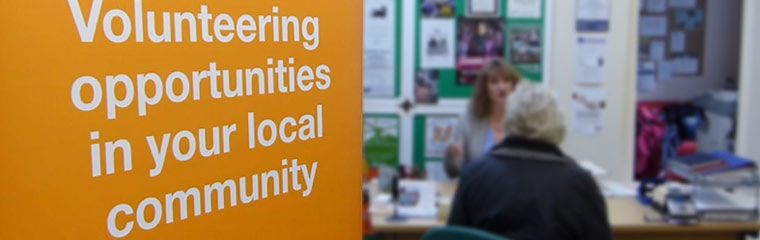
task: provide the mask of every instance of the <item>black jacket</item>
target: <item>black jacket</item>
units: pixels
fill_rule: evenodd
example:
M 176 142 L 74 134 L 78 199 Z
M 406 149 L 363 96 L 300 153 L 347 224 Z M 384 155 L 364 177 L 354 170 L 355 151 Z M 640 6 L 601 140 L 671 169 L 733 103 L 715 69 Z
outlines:
M 458 225 L 476 228 L 495 233 L 514 240 L 549 240 L 553 239 L 572 240 L 581 240 L 612 239 L 605 202 L 596 183 L 589 173 L 582 169 L 571 159 L 567 157 L 555 146 L 537 141 L 519 138 L 508 138 L 480 160 L 472 162 L 465 168 L 461 177 L 452 208 L 449 225 Z

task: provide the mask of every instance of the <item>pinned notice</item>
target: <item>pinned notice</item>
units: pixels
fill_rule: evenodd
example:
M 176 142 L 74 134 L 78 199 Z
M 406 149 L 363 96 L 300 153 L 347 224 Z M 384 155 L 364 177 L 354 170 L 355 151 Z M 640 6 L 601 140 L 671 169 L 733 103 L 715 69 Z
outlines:
M 595 38 L 578 38 L 577 42 L 576 65 L 575 80 L 579 83 L 592 83 L 596 84 L 605 82 L 606 76 L 606 60 L 608 52 L 607 42 L 606 38 L 597 37 Z
M 639 25 L 639 32 L 640 36 L 645 37 L 661 37 L 666 36 L 668 27 L 667 28 L 668 22 L 666 16 L 648 16 L 646 17 L 641 17 Z

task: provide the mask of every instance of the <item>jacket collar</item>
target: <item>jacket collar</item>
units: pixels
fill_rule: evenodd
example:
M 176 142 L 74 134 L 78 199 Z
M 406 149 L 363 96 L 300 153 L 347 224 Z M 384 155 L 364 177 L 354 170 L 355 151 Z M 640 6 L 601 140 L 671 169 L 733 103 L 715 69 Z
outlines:
M 552 144 L 541 141 L 518 137 L 509 137 L 498 145 L 491 151 L 491 155 L 498 156 L 514 157 L 550 161 L 556 161 L 561 162 L 572 161 L 570 158 L 566 157 L 558 147 Z

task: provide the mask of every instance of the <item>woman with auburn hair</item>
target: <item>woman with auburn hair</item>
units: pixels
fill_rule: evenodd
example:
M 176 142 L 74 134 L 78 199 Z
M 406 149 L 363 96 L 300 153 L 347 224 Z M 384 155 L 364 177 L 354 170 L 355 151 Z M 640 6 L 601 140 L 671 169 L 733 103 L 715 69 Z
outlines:
M 504 139 L 506 132 L 503 122 L 505 113 L 505 107 L 509 96 L 521 80 L 521 75 L 510 66 L 500 61 L 494 61 L 486 66 L 474 84 L 474 91 L 467 111 L 464 115 L 463 120 L 455 136 L 455 142 L 448 149 L 444 160 L 447 173 L 450 177 L 458 176 L 463 167 L 471 161 L 479 158 Z

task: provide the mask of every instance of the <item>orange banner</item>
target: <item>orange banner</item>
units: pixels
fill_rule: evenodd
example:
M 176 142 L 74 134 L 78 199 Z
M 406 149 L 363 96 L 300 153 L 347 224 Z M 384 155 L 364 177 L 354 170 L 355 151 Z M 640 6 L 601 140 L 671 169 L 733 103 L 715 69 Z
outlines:
M 361 13 L 361 1 L 349 0 L 176 1 L 154 0 L 61 0 L 45 2 L 31 1 L 7 1 L 0 3 L 1 59 L 0 118 L 0 177 L 3 193 L 0 199 L 0 239 L 190 238 L 195 239 L 355 239 L 361 236 Z

